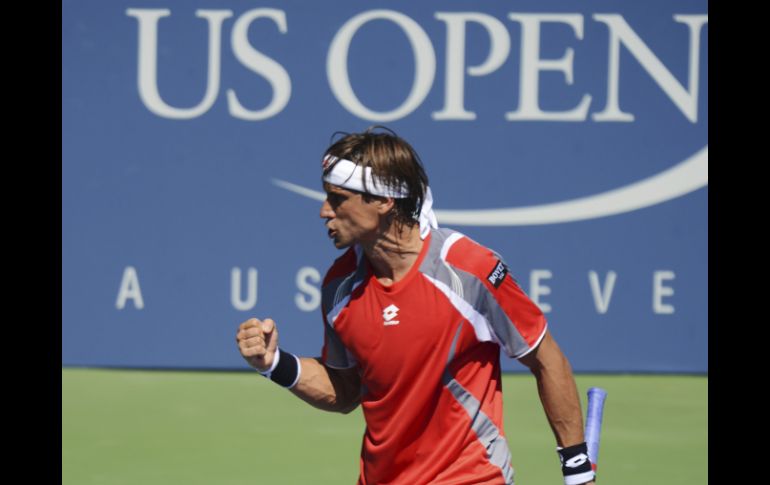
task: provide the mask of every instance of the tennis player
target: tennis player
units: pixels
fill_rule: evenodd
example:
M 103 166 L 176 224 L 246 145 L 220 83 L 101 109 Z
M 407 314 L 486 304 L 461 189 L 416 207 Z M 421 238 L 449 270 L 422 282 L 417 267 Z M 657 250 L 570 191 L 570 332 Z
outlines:
M 321 170 L 326 199 L 319 210 L 334 247 L 347 250 L 329 268 L 322 286 L 322 313 L 325 335 L 320 358 L 300 358 L 279 347 L 278 329 L 274 320 L 252 318 L 241 324 L 236 337 L 241 355 L 256 370 L 310 404 L 323 410 L 348 413 L 361 404 L 366 423 L 360 458 L 359 485 L 390 484 L 514 484 L 514 472 L 504 430 L 500 352 L 519 360 L 532 371 L 547 420 L 553 431 L 566 485 L 593 484 L 594 477 L 583 434 L 582 411 L 570 365 L 548 330 L 545 316 L 520 288 L 500 255 L 460 233 L 437 225 L 428 178 L 416 153 L 408 142 L 392 134 L 372 129 L 341 138 L 324 153 Z

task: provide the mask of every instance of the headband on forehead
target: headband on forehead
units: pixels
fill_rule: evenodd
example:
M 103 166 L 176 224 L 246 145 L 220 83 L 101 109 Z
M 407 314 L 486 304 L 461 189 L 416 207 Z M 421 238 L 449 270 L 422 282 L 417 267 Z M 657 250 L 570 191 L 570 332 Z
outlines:
M 399 187 L 390 187 L 379 177 L 373 175 L 371 167 L 362 167 L 349 160 L 336 157 L 328 154 L 324 159 L 323 168 L 325 169 L 333 164 L 333 169 L 324 175 L 324 181 L 348 189 L 384 197 L 403 198 L 409 197 L 408 187 L 404 183 Z M 364 179 L 366 183 L 364 186 Z
M 326 171 L 331 165 L 332 169 L 326 172 L 323 177 L 324 182 L 347 189 L 383 197 L 406 198 L 410 196 L 408 186 L 404 183 L 396 187 L 389 186 L 385 181 L 372 173 L 371 167 L 363 167 L 349 160 L 330 155 L 326 155 L 323 160 L 322 167 Z M 420 238 L 425 239 L 432 228 L 438 228 L 437 220 L 432 208 L 433 199 L 430 187 L 426 187 L 426 191 L 419 218 L 420 226 Z

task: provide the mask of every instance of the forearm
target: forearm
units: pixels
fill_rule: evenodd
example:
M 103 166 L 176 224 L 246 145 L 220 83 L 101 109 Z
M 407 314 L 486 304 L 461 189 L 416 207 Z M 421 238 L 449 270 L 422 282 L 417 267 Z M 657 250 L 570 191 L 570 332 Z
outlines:
M 558 446 L 566 447 L 584 442 L 582 414 L 577 390 L 570 364 L 548 331 L 538 348 L 530 354 L 520 359 L 522 363 L 529 367 L 536 379 L 539 396 L 548 421 L 556 438 Z
M 536 379 L 539 396 L 548 421 L 560 449 L 559 454 L 566 483 L 592 485 L 593 473 L 587 460 L 583 427 L 582 413 L 576 385 L 570 364 L 550 334 L 547 331 L 539 346 L 530 353 L 519 360 L 529 367 Z
M 296 385 L 290 391 L 306 402 L 317 408 L 327 411 L 345 413 L 352 411 L 359 403 L 360 388 L 355 370 L 339 370 L 330 368 L 323 365 L 318 358 L 300 358 L 301 368 L 300 378 Z
M 532 370 L 537 382 L 538 392 L 548 421 L 556 438 L 558 446 L 567 447 L 584 442 L 582 413 L 578 394 L 571 368 L 567 360 L 562 357 Z
M 347 413 L 355 409 L 360 400 L 360 378 L 357 367 L 346 369 L 334 369 L 326 366 L 317 358 L 300 358 L 278 348 L 278 333 L 273 319 L 260 320 L 252 317 L 240 325 L 235 338 L 242 356 L 251 366 L 280 385 L 290 389 L 292 393 L 314 406 L 327 411 Z

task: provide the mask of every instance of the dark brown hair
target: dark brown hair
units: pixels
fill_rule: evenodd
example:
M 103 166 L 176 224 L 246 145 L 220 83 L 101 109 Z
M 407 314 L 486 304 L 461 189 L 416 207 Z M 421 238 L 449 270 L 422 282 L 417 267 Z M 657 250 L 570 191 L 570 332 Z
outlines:
M 348 134 L 339 132 L 334 135 L 343 134 L 342 138 L 332 144 L 326 151 L 324 156 L 329 155 L 349 160 L 363 168 L 371 167 L 373 175 L 383 181 L 388 187 L 397 188 L 406 185 L 409 194 L 407 198 L 394 198 L 393 216 L 398 225 L 412 226 L 417 223 L 428 185 L 428 179 L 418 155 L 411 145 L 388 128 L 377 125 L 369 128 L 364 132 Z M 324 176 L 333 168 L 334 162 L 324 169 Z M 364 194 L 365 200 L 371 200 L 372 195 Z M 388 131 L 386 132 L 375 132 L 376 128 Z M 362 180 L 363 184 L 366 190 L 366 180 Z

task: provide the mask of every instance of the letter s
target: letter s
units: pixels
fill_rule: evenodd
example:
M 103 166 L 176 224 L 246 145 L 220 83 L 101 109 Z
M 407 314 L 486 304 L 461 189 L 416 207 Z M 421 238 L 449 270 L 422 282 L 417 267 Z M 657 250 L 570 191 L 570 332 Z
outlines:
M 302 267 L 297 274 L 296 278 L 296 282 L 298 289 L 305 293 L 295 293 L 295 303 L 300 310 L 307 312 L 313 311 L 317 309 L 321 301 L 321 290 L 307 281 L 310 280 L 315 283 L 321 282 L 321 276 L 317 269 L 310 267 Z
M 263 76 L 271 84 L 273 91 L 273 97 L 268 106 L 260 110 L 252 111 L 246 109 L 239 102 L 233 89 L 227 89 L 228 106 L 230 114 L 237 118 L 250 121 L 264 120 L 280 113 L 289 101 L 291 94 L 291 80 L 286 70 L 279 63 L 256 50 L 248 43 L 248 28 L 255 19 L 265 17 L 273 20 L 282 34 L 287 32 L 286 16 L 284 11 L 266 8 L 251 9 L 239 17 L 234 26 L 231 38 L 232 48 L 237 59 L 245 66 L 254 72 Z

